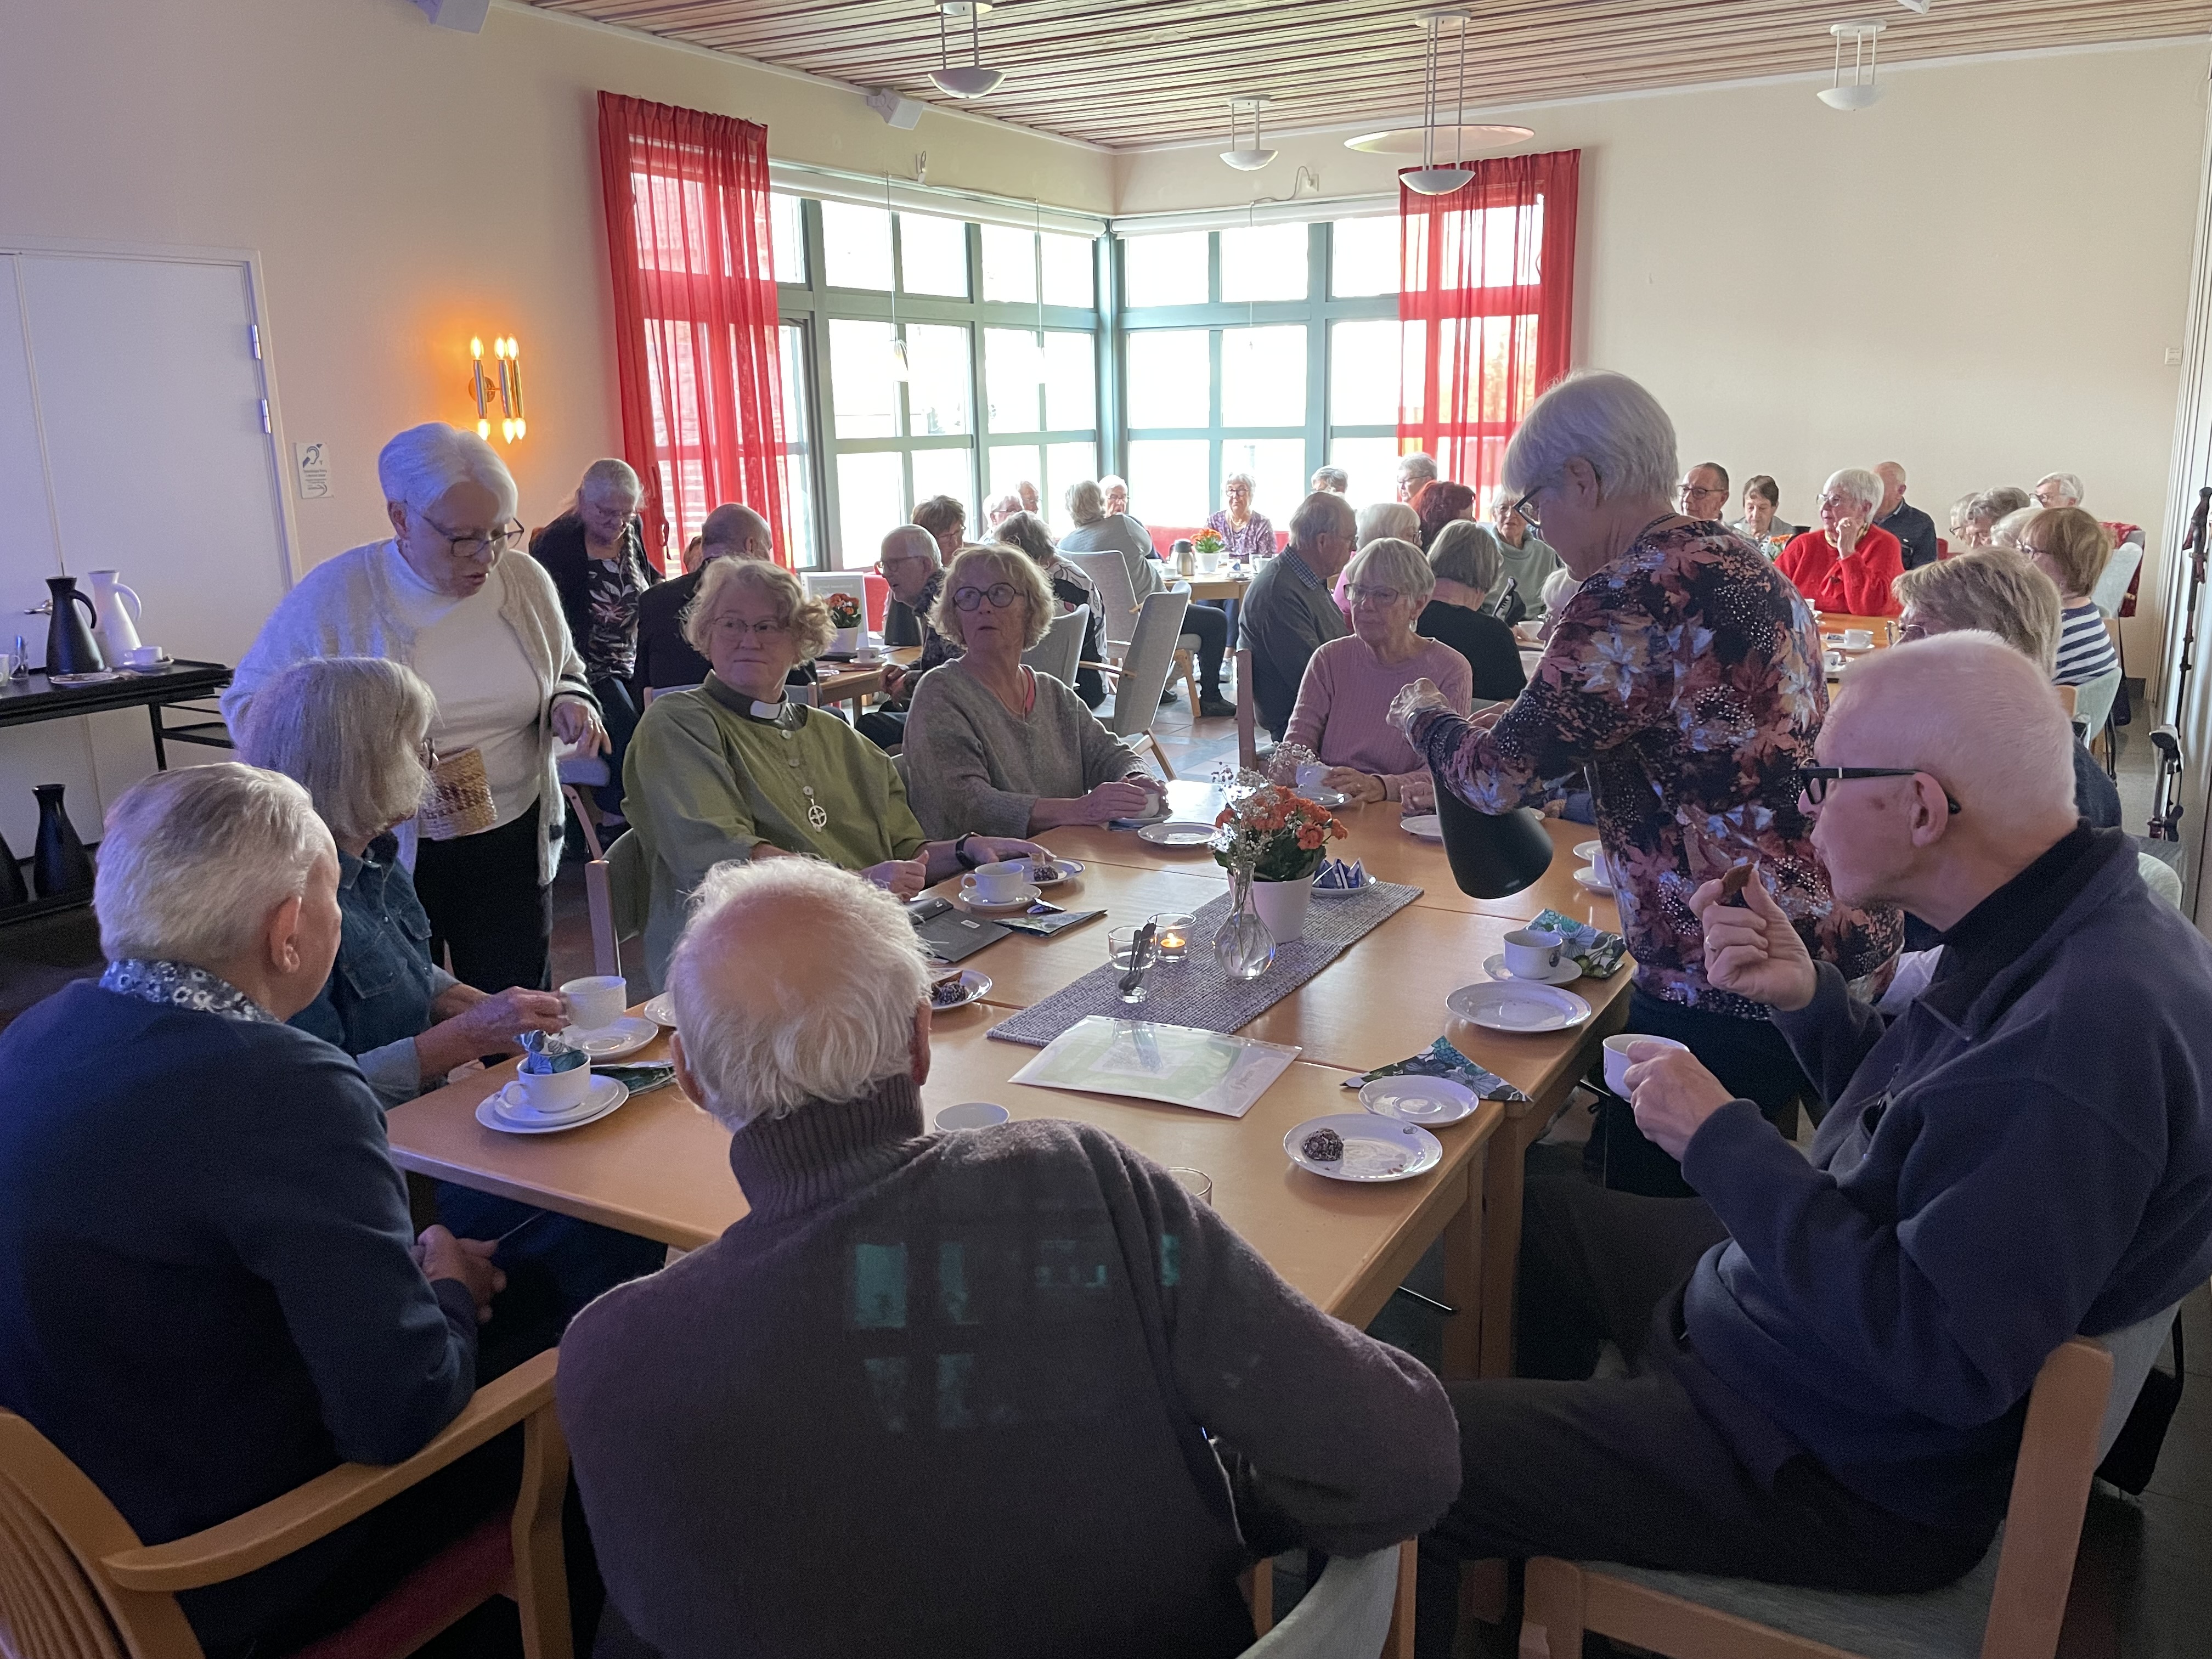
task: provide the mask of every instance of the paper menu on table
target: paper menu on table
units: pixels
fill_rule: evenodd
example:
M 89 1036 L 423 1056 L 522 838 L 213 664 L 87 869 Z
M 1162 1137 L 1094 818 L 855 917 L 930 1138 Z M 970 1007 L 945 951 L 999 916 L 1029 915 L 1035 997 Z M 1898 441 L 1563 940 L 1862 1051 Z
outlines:
M 1201 1030 L 1093 1015 L 1079 1021 L 1048 1045 L 1011 1080 L 1038 1086 L 1128 1096 L 1241 1118 L 1296 1058 L 1300 1049 Z

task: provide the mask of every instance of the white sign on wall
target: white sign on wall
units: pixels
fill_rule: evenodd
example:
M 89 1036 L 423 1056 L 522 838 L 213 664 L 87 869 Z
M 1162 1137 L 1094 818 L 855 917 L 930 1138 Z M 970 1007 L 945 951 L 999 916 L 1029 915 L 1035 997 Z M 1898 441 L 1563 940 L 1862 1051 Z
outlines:
M 301 500 L 325 499 L 331 494 L 330 469 L 326 445 L 320 442 L 295 442 L 295 473 Z

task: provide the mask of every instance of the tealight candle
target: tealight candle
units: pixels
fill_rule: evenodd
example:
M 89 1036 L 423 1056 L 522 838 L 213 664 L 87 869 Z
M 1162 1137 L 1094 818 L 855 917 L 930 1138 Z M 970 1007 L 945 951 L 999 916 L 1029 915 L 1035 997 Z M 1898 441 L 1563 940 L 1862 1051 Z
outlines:
M 1187 914 L 1157 914 L 1151 919 L 1156 927 L 1156 940 L 1160 958 L 1164 962 L 1178 962 L 1185 959 L 1194 921 L 1194 917 Z

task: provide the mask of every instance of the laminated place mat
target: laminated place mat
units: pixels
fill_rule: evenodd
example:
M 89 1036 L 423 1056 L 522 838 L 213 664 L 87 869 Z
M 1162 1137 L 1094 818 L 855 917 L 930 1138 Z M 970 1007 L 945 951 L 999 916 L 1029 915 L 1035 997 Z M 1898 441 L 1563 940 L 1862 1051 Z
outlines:
M 1230 911 L 1231 895 L 1224 893 L 1201 908 L 1194 915 L 1188 956 L 1182 963 L 1162 963 L 1148 971 L 1146 1001 L 1126 1004 L 1118 994 L 1121 970 L 1105 963 L 1056 994 L 989 1030 L 991 1037 L 1042 1048 L 1085 1018 L 1098 1015 L 1230 1033 L 1238 1030 L 1313 977 L 1346 949 L 1421 895 L 1419 887 L 1379 882 L 1363 891 L 1313 904 L 1302 938 L 1279 946 L 1267 971 L 1253 980 L 1231 981 L 1215 962 L 1212 943 Z

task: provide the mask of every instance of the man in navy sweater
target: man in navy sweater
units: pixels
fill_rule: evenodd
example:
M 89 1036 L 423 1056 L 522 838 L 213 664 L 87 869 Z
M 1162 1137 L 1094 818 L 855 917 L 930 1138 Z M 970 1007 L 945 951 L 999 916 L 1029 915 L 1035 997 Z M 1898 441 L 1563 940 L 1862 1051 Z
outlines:
M 1563 1310 L 1620 1346 L 1635 1370 L 1621 1379 L 1481 1382 L 1455 1391 L 1464 1451 L 1462 1494 L 1424 1547 L 1433 1561 L 1547 1554 L 1875 1592 L 1930 1589 L 1959 1577 L 1984 1555 L 2004 1510 L 2030 1388 L 2047 1354 L 2072 1334 L 2106 1335 L 2160 1315 L 2212 1272 L 2212 946 L 2143 886 L 2128 838 L 2075 816 L 2069 725 L 2039 667 L 1990 635 L 1964 631 L 1876 653 L 1847 671 L 1804 790 L 1838 904 L 1901 906 L 1942 931 L 1944 951 L 1929 988 L 1891 1024 L 1812 959 L 1759 878 L 1734 901 L 1713 881 L 1692 894 L 1713 983 L 1766 1004 L 1830 1107 L 1807 1160 L 1686 1052 L 1638 1044 L 1627 1075 L 1638 1127 L 1680 1162 L 1698 1200 L 1650 1200 L 1559 1181 L 1531 1182 L 1522 1322 L 1559 1325 Z M 1449 1573 L 1424 1574 L 1422 1650 L 1449 1651 Z
M 94 900 L 108 966 L 100 981 L 72 984 L 20 1017 L 0 1042 L 0 1405 L 26 1418 L 96 1484 L 148 1544 L 188 1535 L 273 1498 L 345 1460 L 391 1464 L 414 1454 L 465 1407 L 475 1387 L 477 1327 L 501 1279 L 484 1244 L 432 1227 L 416 1241 L 376 1098 L 349 1056 L 283 1021 L 312 1002 L 329 974 L 340 935 L 335 847 L 301 786 L 276 774 L 229 763 L 155 775 L 115 802 L 100 848 Z M 246 1577 L 178 1598 L 209 1655 L 282 1651 L 349 1617 L 480 1514 L 455 1487 L 484 1477 L 469 1469 Z

